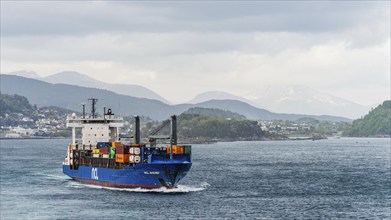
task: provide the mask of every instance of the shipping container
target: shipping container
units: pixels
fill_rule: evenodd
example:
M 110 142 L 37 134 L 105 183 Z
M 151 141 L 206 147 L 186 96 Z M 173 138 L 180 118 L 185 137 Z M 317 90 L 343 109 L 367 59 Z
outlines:
M 140 156 L 135 156 L 134 158 L 134 162 L 137 163 L 139 163 L 141 160 Z
M 179 146 L 173 145 L 172 148 L 172 154 L 183 154 L 184 152 L 184 146 Z M 168 145 L 166 151 L 167 154 L 170 154 L 170 145 Z
M 100 154 L 108 154 L 109 152 L 109 151 L 108 147 L 104 147 L 106 148 L 100 148 L 99 151 Z
M 116 162 L 121 163 L 128 163 L 129 161 L 129 154 L 116 154 L 115 159 Z
M 102 148 L 108 147 L 112 144 L 109 142 L 98 142 L 97 145 L 98 150 L 100 148 Z
M 144 147 L 147 145 L 145 144 L 131 144 L 132 147 Z
M 120 142 L 112 142 L 111 146 L 114 148 L 119 147 L 117 146 L 121 146 L 124 145 Z
M 184 148 L 184 154 L 191 154 L 191 146 L 189 145 L 185 145 Z
M 120 154 L 127 154 L 131 152 L 129 152 L 130 146 L 124 145 L 119 145 L 121 146 L 117 146 L 115 149 L 115 153 Z

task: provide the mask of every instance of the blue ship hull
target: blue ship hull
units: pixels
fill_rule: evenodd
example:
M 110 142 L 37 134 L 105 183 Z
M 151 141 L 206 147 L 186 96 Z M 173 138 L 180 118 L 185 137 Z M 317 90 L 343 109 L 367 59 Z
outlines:
M 80 165 L 77 170 L 73 169 L 68 165 L 63 165 L 63 172 L 74 180 L 79 182 L 109 187 L 130 188 L 145 188 L 150 189 L 163 187 L 172 188 L 176 187 L 178 183 L 187 173 L 190 169 L 192 164 L 191 162 L 181 162 L 177 163 L 173 161 L 166 163 L 139 164 L 131 165 L 125 165 L 120 168 L 109 168 L 99 167 Z

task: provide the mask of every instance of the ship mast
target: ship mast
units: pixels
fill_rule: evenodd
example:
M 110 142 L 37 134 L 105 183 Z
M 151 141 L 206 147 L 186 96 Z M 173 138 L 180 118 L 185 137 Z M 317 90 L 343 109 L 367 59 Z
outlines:
M 92 106 L 91 107 L 91 114 L 92 118 L 95 118 L 95 114 L 96 108 L 95 106 L 98 99 L 96 98 L 91 98 L 87 100 L 91 101 Z
M 176 115 L 172 115 L 174 116 L 171 116 L 171 126 L 170 143 L 170 160 L 172 160 L 173 156 L 172 157 L 173 153 L 172 151 L 173 149 L 173 145 L 177 145 L 177 119 Z

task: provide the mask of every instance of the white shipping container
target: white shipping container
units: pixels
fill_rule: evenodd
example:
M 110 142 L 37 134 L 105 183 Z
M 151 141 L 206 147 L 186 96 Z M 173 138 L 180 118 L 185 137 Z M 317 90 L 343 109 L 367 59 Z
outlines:
M 135 156 L 134 158 L 134 162 L 137 163 L 139 163 L 141 160 L 140 156 Z
M 134 162 L 135 158 L 135 156 L 134 155 L 130 155 L 129 158 L 129 162 L 132 163 Z

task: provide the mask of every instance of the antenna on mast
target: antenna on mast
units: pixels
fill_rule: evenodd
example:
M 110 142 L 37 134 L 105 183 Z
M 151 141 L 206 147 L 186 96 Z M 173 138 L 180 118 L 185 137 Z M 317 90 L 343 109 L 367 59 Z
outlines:
M 85 103 L 82 103 L 82 114 L 84 120 L 85 118 Z
M 91 101 L 92 106 L 91 107 L 91 112 L 92 118 L 96 118 L 95 117 L 96 106 L 95 108 L 96 102 L 99 100 L 96 98 L 91 98 L 87 100 Z

